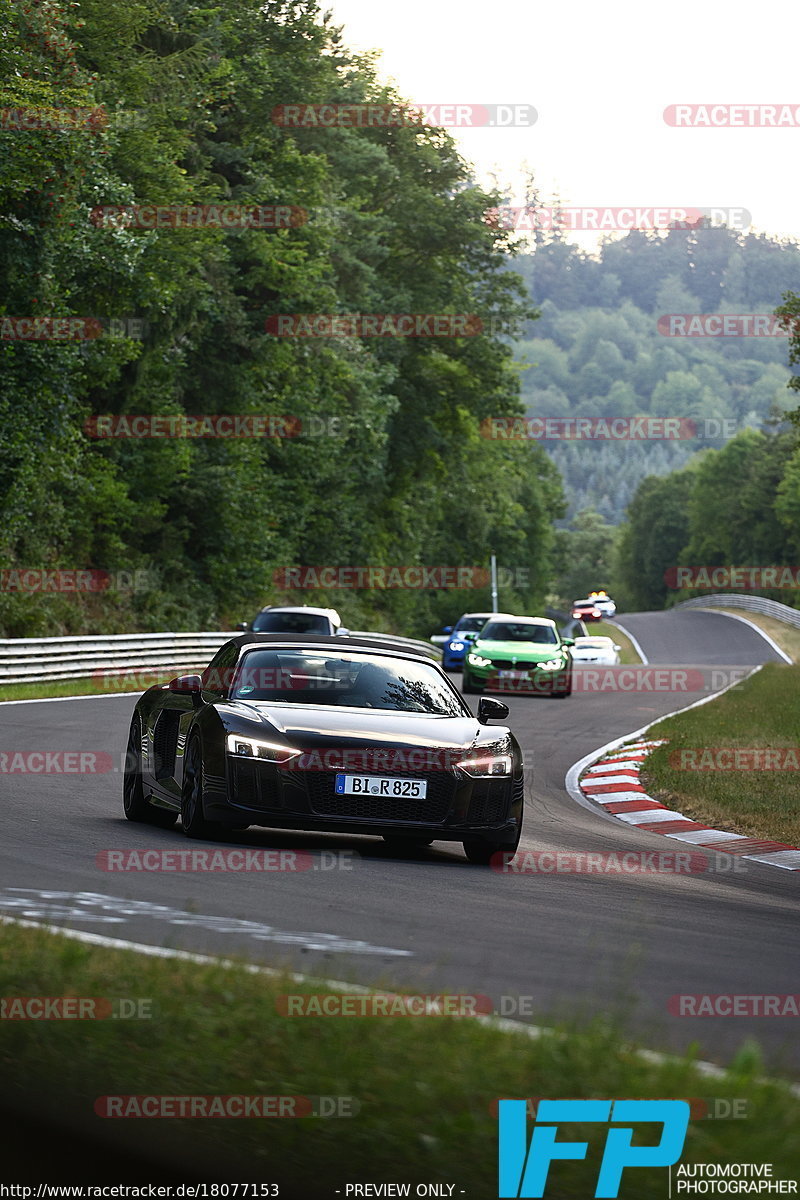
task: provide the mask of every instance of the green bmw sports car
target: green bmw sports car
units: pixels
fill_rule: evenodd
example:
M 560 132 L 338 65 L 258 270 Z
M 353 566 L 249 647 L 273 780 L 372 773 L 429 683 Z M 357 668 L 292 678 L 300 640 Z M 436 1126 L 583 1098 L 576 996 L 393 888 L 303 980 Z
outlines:
M 464 662 L 462 687 L 463 693 L 479 693 L 485 690 L 524 694 L 542 694 L 562 698 L 570 695 L 572 690 L 572 657 L 570 649 L 574 639 L 561 637 L 554 621 L 536 617 L 516 617 L 489 621 L 469 649 Z

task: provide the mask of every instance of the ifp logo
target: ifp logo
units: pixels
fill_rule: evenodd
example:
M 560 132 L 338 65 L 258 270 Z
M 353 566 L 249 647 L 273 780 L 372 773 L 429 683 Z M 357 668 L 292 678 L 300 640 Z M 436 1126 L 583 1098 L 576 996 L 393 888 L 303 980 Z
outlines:
M 678 1160 L 683 1149 L 690 1116 L 690 1104 L 682 1100 L 541 1100 L 538 1105 L 534 1129 L 528 1149 L 526 1124 L 527 1106 L 525 1100 L 500 1100 L 499 1105 L 499 1200 L 543 1198 L 551 1162 L 558 1160 L 581 1160 L 586 1158 L 588 1142 L 556 1141 L 559 1123 L 610 1123 L 594 1197 L 611 1200 L 618 1195 L 624 1169 L 630 1167 L 668 1167 Z M 662 1126 L 661 1140 L 655 1145 L 632 1145 L 634 1130 L 630 1122 L 658 1123 Z

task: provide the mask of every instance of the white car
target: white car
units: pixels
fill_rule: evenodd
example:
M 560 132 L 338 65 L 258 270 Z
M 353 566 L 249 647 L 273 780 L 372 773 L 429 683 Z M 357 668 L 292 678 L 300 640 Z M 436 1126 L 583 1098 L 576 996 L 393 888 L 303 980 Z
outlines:
M 308 606 L 267 606 L 258 612 L 251 622 L 239 624 L 236 628 L 247 631 L 266 633 L 286 633 L 331 635 L 338 634 L 346 635 L 349 631 L 343 628 L 339 613 L 331 608 Z
M 590 599 L 594 600 L 595 605 L 600 611 L 604 617 L 611 617 L 615 616 L 617 609 L 615 602 L 610 598 L 606 592 L 601 590 L 590 594 Z
M 572 649 L 572 658 L 575 663 L 597 663 L 605 665 L 617 665 L 620 661 L 619 652 L 621 647 L 613 642 L 612 638 L 604 636 L 583 636 L 574 638 L 574 645 Z

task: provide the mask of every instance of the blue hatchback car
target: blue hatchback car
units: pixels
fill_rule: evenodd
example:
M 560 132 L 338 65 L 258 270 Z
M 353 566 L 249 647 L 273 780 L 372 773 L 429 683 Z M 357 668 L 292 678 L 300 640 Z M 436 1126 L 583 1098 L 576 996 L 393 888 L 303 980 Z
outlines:
M 461 670 L 469 643 L 475 639 L 485 624 L 492 618 L 513 619 L 513 614 L 486 612 L 477 613 L 466 613 L 461 616 L 453 627 L 445 627 L 443 633 L 449 635 L 442 642 L 442 664 L 445 670 Z

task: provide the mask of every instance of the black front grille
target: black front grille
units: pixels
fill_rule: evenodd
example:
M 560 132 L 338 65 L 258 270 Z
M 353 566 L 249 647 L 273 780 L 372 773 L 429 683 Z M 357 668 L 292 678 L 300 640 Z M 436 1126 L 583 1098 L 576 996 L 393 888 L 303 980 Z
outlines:
M 337 794 L 335 790 L 335 772 L 308 772 L 305 776 L 311 807 L 318 815 L 358 819 L 366 821 L 413 822 L 428 824 L 441 824 L 449 813 L 457 784 L 455 778 L 444 771 L 433 774 L 403 771 L 402 778 L 427 780 L 427 795 L 423 799 L 408 797 L 359 794 Z
M 468 824 L 496 824 L 506 819 L 508 808 L 508 790 L 506 782 L 491 781 L 487 780 L 474 782 L 467 817 Z
M 531 664 L 524 662 L 515 663 L 510 660 L 493 659 L 492 662 L 493 667 L 500 669 L 514 669 L 522 671 L 530 670 Z

